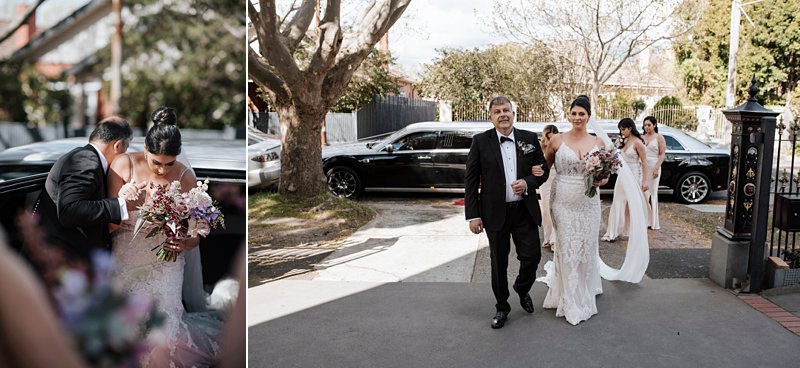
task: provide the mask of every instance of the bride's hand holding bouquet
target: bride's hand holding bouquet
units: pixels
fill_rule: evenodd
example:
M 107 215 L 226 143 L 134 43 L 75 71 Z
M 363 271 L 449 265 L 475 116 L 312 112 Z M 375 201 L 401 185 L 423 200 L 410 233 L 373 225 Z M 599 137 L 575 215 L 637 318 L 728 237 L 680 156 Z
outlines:
M 224 217 L 218 206 L 208 194 L 208 179 L 204 182 L 197 181 L 197 185 L 188 192 L 182 192 L 179 181 L 174 181 L 166 185 L 150 185 L 154 191 L 151 199 L 140 208 L 140 216 L 135 225 L 133 239 L 145 227 L 149 228 L 146 238 L 162 234 L 167 238 L 160 246 L 153 249 L 159 248 L 157 255 L 158 259 L 164 261 L 176 261 L 178 255 L 181 251 L 190 249 L 197 245 L 199 238 L 207 236 L 213 228 L 224 227 Z
M 604 148 L 599 149 L 586 154 L 585 159 L 585 172 L 586 188 L 585 195 L 589 197 L 594 197 L 597 193 L 597 188 L 607 183 L 611 174 L 615 174 L 622 165 L 618 150 L 608 150 Z

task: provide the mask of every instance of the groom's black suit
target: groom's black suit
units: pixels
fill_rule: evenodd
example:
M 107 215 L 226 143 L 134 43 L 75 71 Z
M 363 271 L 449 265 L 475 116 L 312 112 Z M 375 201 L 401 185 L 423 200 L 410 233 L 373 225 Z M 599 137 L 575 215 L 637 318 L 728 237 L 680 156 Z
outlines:
M 46 238 L 50 244 L 61 247 L 69 258 L 89 260 L 92 248 L 110 248 L 110 239 L 108 227 L 110 223 L 120 224 L 121 220 L 120 202 L 115 198 L 107 198 L 106 177 L 98 151 L 90 144 L 71 151 L 57 160 L 48 175 L 45 186 L 39 197 L 35 211 L 39 218 L 39 223 L 46 233 Z
M 492 286 L 497 302 L 497 311 L 510 312 L 507 271 L 510 248 L 510 237 L 513 236 L 520 265 L 519 274 L 514 284 L 514 288 L 519 294 L 526 295 L 532 287 L 541 256 L 540 244 L 537 225 L 541 224 L 541 214 L 535 190 L 546 181 L 549 174 L 544 156 L 536 133 L 514 128 L 516 159 L 516 178 L 525 180 L 527 184 L 527 193 L 522 196 L 522 201 L 506 203 L 506 188 L 512 184 L 506 182 L 504 163 L 496 128 L 474 135 L 466 165 L 465 188 L 465 216 L 467 220 L 481 218 L 489 240 L 492 266 Z M 531 174 L 532 167 L 541 164 L 545 175 L 536 177 Z M 525 154 L 519 145 L 529 145 L 533 148 Z

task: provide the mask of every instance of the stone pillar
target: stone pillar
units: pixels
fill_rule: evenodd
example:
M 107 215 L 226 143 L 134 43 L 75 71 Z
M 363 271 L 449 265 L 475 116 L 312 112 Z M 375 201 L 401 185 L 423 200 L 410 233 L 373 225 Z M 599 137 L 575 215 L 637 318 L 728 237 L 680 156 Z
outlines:
M 731 287 L 733 278 L 747 278 L 750 287 L 747 291 L 757 292 L 762 289 L 764 268 L 764 243 L 766 238 L 767 214 L 769 206 L 769 189 L 776 120 L 778 113 L 765 108 L 757 102 L 756 96 L 759 91 L 754 78 L 749 90 L 750 98 L 744 103 L 732 109 L 723 111 L 727 119 L 732 123 L 731 144 L 731 155 L 724 227 L 719 229 L 712 242 L 712 253 L 710 269 L 710 277 L 721 286 Z M 747 264 L 746 270 L 741 269 Z

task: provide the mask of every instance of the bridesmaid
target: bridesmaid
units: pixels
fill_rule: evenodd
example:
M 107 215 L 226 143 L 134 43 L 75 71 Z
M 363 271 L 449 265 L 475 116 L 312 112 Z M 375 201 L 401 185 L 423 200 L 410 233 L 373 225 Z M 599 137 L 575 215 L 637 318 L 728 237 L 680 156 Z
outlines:
M 632 172 L 635 178 L 641 182 L 641 189 L 645 194 L 645 199 L 648 195 L 648 186 L 649 180 L 644 177 L 643 173 L 648 172 L 644 142 L 643 138 L 636 128 L 634 121 L 629 118 L 624 118 L 618 124 L 618 126 L 622 140 L 621 155 Z M 613 200 L 609 213 L 607 230 L 605 234 L 602 238 L 603 241 L 614 241 L 620 236 L 624 236 L 628 235 L 630 222 L 627 198 L 622 193 L 621 182 L 617 181 L 615 185 Z
M 550 193 L 552 183 L 556 175 L 554 175 L 555 167 L 553 167 L 548 180 L 539 187 L 539 192 L 541 198 L 539 202 L 542 215 L 543 239 L 542 248 L 548 248 L 555 245 L 557 239 L 550 211 Z M 554 125 L 546 125 L 543 129 L 541 142 L 542 150 L 546 150 L 551 139 L 555 135 L 559 133 L 558 128 Z
M 646 152 L 647 167 L 649 171 L 646 175 L 649 181 L 648 186 L 650 195 L 648 199 L 651 207 L 650 223 L 648 225 L 651 229 L 656 230 L 660 229 L 658 211 L 658 190 L 660 178 L 660 168 L 665 158 L 666 146 L 664 137 L 658 133 L 657 119 L 651 115 L 644 118 L 643 127 Z

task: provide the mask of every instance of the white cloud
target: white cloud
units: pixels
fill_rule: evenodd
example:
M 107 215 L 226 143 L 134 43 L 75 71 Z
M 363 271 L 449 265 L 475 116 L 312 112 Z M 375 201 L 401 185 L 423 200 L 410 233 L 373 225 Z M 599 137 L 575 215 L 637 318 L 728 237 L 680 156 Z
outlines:
M 492 0 L 470 0 L 420 1 L 412 1 L 402 19 L 396 23 L 389 35 L 389 46 L 392 53 L 397 59 L 397 63 L 407 70 L 417 70 L 421 64 L 431 64 L 437 55 L 436 49 L 445 47 L 458 48 L 484 48 L 489 45 L 507 41 L 492 34 L 491 26 L 485 21 L 491 10 Z

